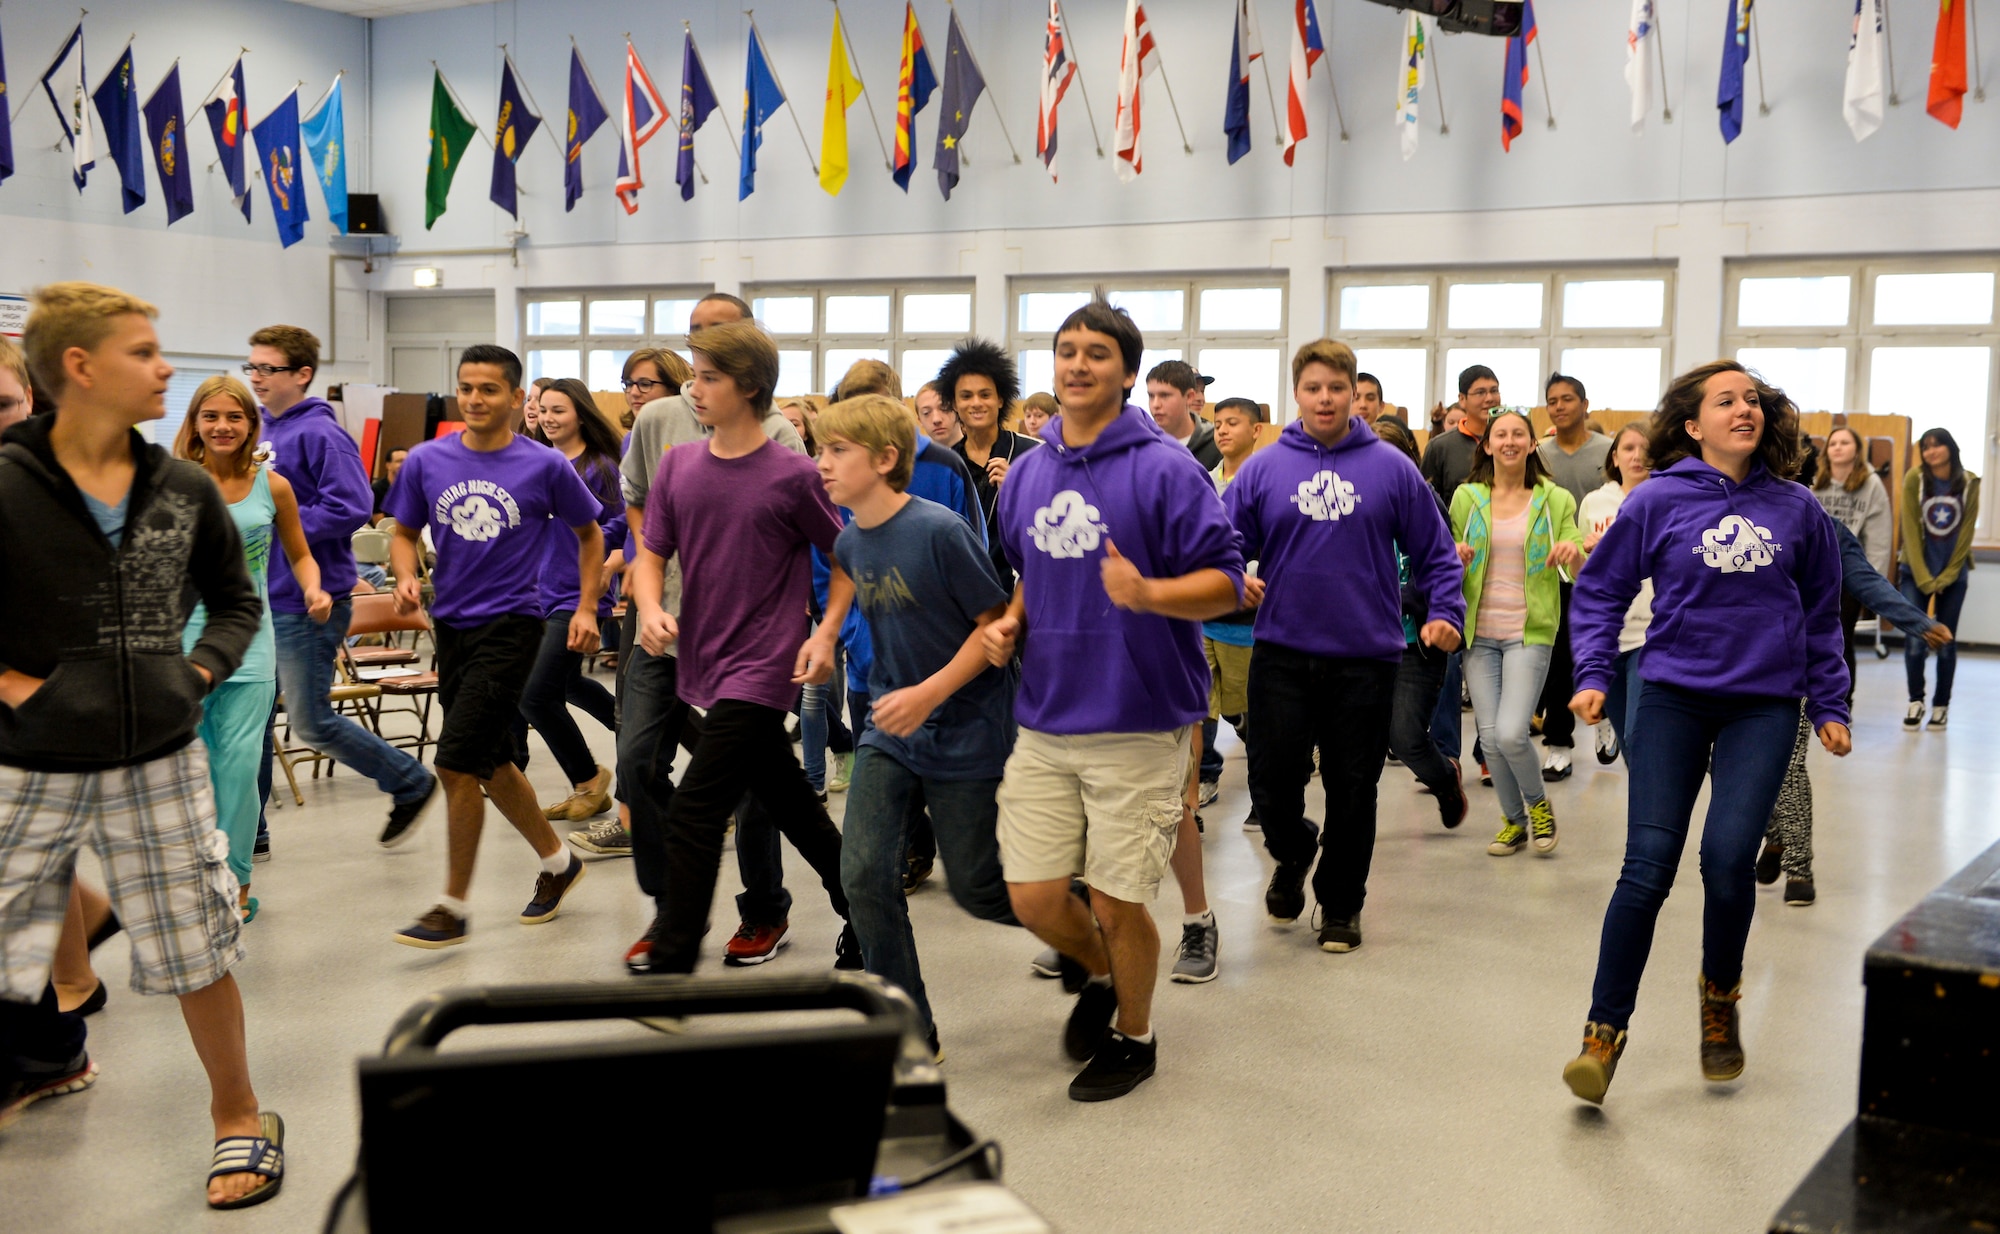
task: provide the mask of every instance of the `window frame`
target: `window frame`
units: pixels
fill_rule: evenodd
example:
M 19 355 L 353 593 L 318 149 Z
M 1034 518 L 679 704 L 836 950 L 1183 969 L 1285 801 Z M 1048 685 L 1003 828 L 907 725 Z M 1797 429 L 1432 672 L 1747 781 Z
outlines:
M 781 351 L 811 350 L 812 356 L 812 393 L 831 394 L 833 385 L 845 373 L 826 372 L 826 355 L 830 350 L 881 349 L 902 379 L 906 397 L 933 374 L 913 375 L 903 372 L 904 353 L 911 351 L 946 350 L 975 330 L 977 301 L 975 283 L 968 279 L 892 283 L 881 281 L 830 282 L 815 283 L 790 281 L 746 285 L 740 294 L 754 308 L 758 299 L 803 296 L 813 297 L 813 331 L 805 334 L 772 334 Z M 962 294 L 968 298 L 968 329 L 939 332 L 904 331 L 903 312 L 906 295 Z M 888 330 L 881 334 L 829 332 L 826 327 L 826 302 L 829 297 L 889 296 Z
M 658 346 L 687 356 L 687 332 L 661 333 L 656 331 L 655 302 L 665 299 L 698 299 L 713 292 L 713 285 L 666 285 L 641 287 L 539 288 L 521 290 L 518 297 L 520 353 L 525 366 L 532 352 L 574 348 L 579 355 L 579 375 L 589 385 L 590 353 L 595 350 L 629 351 Z M 591 304 L 604 301 L 627 301 L 642 298 L 646 305 L 644 327 L 638 334 L 592 334 L 590 330 Z M 566 300 L 580 301 L 579 334 L 531 334 L 528 329 L 530 304 Z

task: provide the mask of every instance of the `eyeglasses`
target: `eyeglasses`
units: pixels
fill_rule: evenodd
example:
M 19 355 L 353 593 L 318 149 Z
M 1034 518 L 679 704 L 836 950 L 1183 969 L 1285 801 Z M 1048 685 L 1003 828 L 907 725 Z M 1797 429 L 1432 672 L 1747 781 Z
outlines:
M 246 363 L 241 366 L 241 370 L 244 374 L 249 375 L 269 377 L 277 374 L 296 372 L 298 366 L 278 366 L 266 364 Z
M 621 382 L 622 387 L 627 391 L 637 390 L 643 394 L 649 393 L 656 388 L 664 388 L 667 383 L 648 379 L 628 379 Z

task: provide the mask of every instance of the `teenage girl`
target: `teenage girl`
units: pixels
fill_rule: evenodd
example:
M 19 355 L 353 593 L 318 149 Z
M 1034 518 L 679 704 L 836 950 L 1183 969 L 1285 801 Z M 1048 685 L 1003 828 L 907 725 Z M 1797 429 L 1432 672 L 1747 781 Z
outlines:
M 1651 475 L 1648 429 L 1644 423 L 1631 423 L 1615 434 L 1604 468 L 1608 483 L 1584 496 L 1578 518 L 1586 554 L 1592 553 L 1632 490 Z M 1606 700 L 1606 722 L 1597 726 L 1596 752 L 1600 763 L 1613 763 L 1629 735 L 1631 706 L 1637 699 L 1636 659 L 1651 619 L 1652 587 L 1649 579 L 1643 582 L 1628 611 L 1618 639 L 1618 654 Z
M 1558 845 L 1555 816 L 1542 787 L 1539 762 L 1532 747 L 1531 720 L 1544 683 L 1560 616 L 1560 573 L 1576 573 L 1584 557 L 1574 497 L 1548 477 L 1536 447 L 1533 424 L 1524 412 L 1508 411 L 1491 417 L 1467 480 L 1452 497 L 1451 523 L 1465 569 L 1466 627 L 1472 634 L 1464 653 L 1464 671 L 1480 738 L 1503 814 L 1502 825 L 1487 851 L 1496 856 L 1513 855 L 1531 843 L 1538 855 L 1550 855 Z
M 1917 443 L 1921 462 L 1905 475 L 1900 500 L 1901 590 L 1905 598 L 1949 628 L 1957 629 L 1972 566 L 1971 549 L 1979 502 L 1979 477 L 1963 468 L 1958 444 L 1948 430 L 1936 427 L 1924 433 Z M 1906 729 L 1916 729 L 1923 720 L 1927 645 L 1920 639 L 1905 639 L 1904 649 L 1909 702 L 1903 723 Z M 1937 650 L 1938 680 L 1928 727 L 1935 730 L 1945 729 L 1955 670 L 1956 647 L 1949 644 Z
M 1624 864 L 1606 915 L 1582 1052 L 1563 1071 L 1576 1096 L 1600 1104 L 1622 1053 L 1657 920 L 1679 864 L 1703 780 L 1715 783 L 1700 845 L 1705 904 L 1699 998 L 1702 1071 L 1710 1081 L 1734 1080 L 1745 1068 L 1737 1014 L 1745 944 L 1754 910 L 1757 849 L 1789 765 L 1802 697 L 1821 744 L 1838 757 L 1850 750 L 1839 620 L 1841 573 L 1836 526 L 1805 487 L 1779 478 L 1796 473 L 1800 452 L 1797 416 L 1790 400 L 1731 361 L 1713 361 L 1675 379 L 1653 416 L 1650 432 L 1653 477 L 1630 493 L 1578 579 L 1570 609 L 1579 688 L 1570 706 L 1586 724 L 1601 721 L 1628 607 L 1647 577 L 1654 582 L 1653 618 L 1637 665 L 1643 686 L 1634 716 L 1639 739 L 1629 751 L 1628 832 Z
M 261 464 L 255 452 L 262 419 L 253 394 L 233 376 L 217 375 L 198 387 L 176 438 L 174 455 L 201 464 L 222 491 L 243 543 L 249 573 L 266 605 L 258 633 L 238 670 L 208 693 L 198 734 L 207 749 L 219 830 L 228 837 L 230 867 L 240 885 L 240 909 L 245 923 L 255 918 L 260 903 L 250 895 L 254 843 L 262 801 L 257 787 L 264 742 L 276 692 L 274 631 L 268 601 L 267 573 L 274 534 L 282 546 L 299 583 L 310 619 L 326 622 L 334 601 L 320 586 L 320 570 L 311 555 L 292 486 L 283 476 Z M 184 633 L 184 647 L 191 650 L 205 628 L 205 610 L 197 606 Z
M 1842 426 L 1829 432 L 1814 476 L 1804 477 L 1827 512 L 1857 538 L 1869 563 L 1886 579 L 1894 579 L 1891 505 L 1887 490 L 1865 463 L 1863 442 L 1855 430 Z M 1849 704 L 1851 708 L 1855 660 L 1855 625 L 1864 606 L 1850 594 L 1843 594 L 1841 618 L 1844 635 L 1844 658 L 1850 674 Z

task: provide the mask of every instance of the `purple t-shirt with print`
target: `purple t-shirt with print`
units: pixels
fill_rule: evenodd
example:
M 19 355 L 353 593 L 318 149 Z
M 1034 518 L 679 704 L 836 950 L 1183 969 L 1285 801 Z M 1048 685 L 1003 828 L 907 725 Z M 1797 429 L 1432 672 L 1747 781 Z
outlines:
M 798 651 L 807 636 L 811 547 L 830 552 L 843 526 L 812 461 L 768 440 L 750 454 L 729 460 L 713 455 L 711 440 L 673 447 L 663 455 L 646 503 L 641 539 L 646 549 L 664 558 L 679 552 L 683 586 L 677 692 L 686 703 L 705 709 L 726 698 L 789 711 L 800 690 L 791 680 Z
M 517 435 L 500 450 L 483 452 L 468 448 L 461 432 L 412 448 L 384 504 L 384 511 L 406 528 L 428 524 L 436 553 L 434 618 L 457 628 L 477 627 L 509 614 L 543 618 L 538 587 L 547 538 L 557 532 L 550 520 L 565 529 L 597 522 L 603 506 L 560 452 Z

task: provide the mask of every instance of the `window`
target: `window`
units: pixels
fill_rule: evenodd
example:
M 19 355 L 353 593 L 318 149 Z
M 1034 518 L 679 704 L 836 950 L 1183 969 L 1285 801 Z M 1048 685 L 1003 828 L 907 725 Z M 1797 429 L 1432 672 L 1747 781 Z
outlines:
M 1635 410 L 1654 407 L 1663 386 L 1671 332 L 1672 273 L 1664 270 L 1576 270 L 1552 274 L 1501 270 L 1446 272 L 1347 272 L 1335 276 L 1330 333 L 1354 348 L 1359 368 L 1382 379 L 1386 401 L 1409 408 L 1418 428 L 1427 428 L 1430 406 L 1456 397 L 1458 373 L 1480 363 L 1494 370 L 1508 406 L 1539 406 L 1549 373 L 1559 370 L 1583 381 L 1594 409 Z
M 686 332 L 690 313 L 706 289 L 654 290 L 623 288 L 591 292 L 530 292 L 524 305 L 523 345 L 526 381 L 538 378 L 581 378 L 593 391 L 620 391 L 624 364 L 634 350 L 661 346 L 687 355 Z
M 820 288 L 768 286 L 748 294 L 755 316 L 777 340 L 780 348 L 779 397 L 830 392 L 855 362 L 869 358 L 891 364 L 902 378 L 906 396 L 934 376 L 958 338 L 969 332 L 972 314 L 971 286 L 923 286 L 907 291 L 888 286 L 834 285 Z
M 1133 398 L 1144 403 L 1143 375 L 1161 361 L 1185 360 L 1214 381 L 1205 394 L 1209 404 L 1227 397 L 1244 397 L 1271 407 L 1275 418 L 1283 420 L 1289 407 L 1286 337 L 1286 289 L 1265 279 L 1241 278 L 1124 280 L 1106 285 L 1110 301 L 1130 313 L 1146 341 Z M 1024 393 L 1053 391 L 1055 333 L 1067 315 L 1090 301 L 1090 284 L 1017 281 L 1013 287 L 1010 345 L 1015 354 Z

